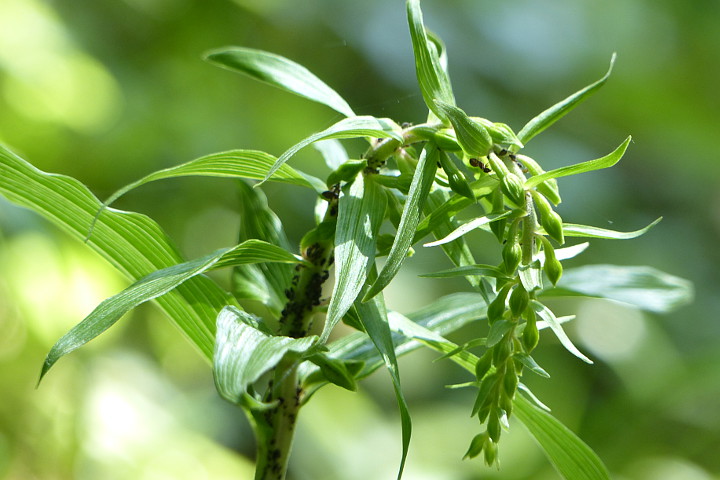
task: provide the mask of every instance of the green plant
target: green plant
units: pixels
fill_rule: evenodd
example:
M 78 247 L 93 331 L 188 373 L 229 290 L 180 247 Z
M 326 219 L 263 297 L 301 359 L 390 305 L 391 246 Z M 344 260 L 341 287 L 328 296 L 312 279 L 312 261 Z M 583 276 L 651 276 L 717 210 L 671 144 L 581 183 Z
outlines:
M 40 172 L 5 148 L 0 151 L 0 189 L 7 198 L 37 211 L 86 242 L 136 282 L 101 305 L 54 345 L 43 366 L 42 376 L 62 357 L 100 334 L 138 304 L 154 299 L 212 363 L 218 393 L 244 410 L 254 427 L 258 448 L 256 479 L 284 478 L 298 412 L 317 389 L 329 383 L 354 391 L 357 381 L 384 365 L 391 375 L 401 413 L 403 453 L 398 477 L 402 474 L 411 434 L 410 415 L 401 390 L 396 356 L 422 346 L 436 350 L 471 373 L 466 387 L 477 389 L 476 402 L 469 408 L 478 421 L 478 435 L 472 439 L 466 457 L 482 455 L 487 464 L 496 464 L 499 438 L 511 414 L 523 422 L 565 479 L 609 478 L 597 455 L 545 411 L 519 379 L 526 372 L 548 376 L 532 357 L 542 329 L 549 328 L 572 354 L 589 362 L 564 333 L 562 323 L 570 318 L 558 318 L 541 301 L 547 296 L 565 294 L 596 296 L 627 301 L 639 307 L 665 312 L 690 298 L 687 283 L 648 268 L 592 266 L 563 273 L 561 261 L 581 254 L 588 243 L 559 248 L 568 237 L 636 238 L 655 224 L 629 234 L 563 222 L 552 206 L 561 203 L 556 178 L 613 166 L 629 147 L 629 138 L 606 157 L 546 172 L 532 158 L 519 154 L 524 145 L 601 87 L 610 74 L 538 115 L 517 133 L 504 124 L 470 116 L 457 107 L 446 70 L 445 50 L 441 40 L 424 28 L 418 0 L 408 0 L 407 8 L 419 84 L 430 115 L 423 124 L 402 126 L 389 119 L 357 115 L 339 95 L 301 66 L 274 54 L 243 48 L 227 48 L 208 53 L 207 60 L 331 107 L 347 118 L 305 139 L 277 158 L 261 151 L 238 150 L 210 155 L 150 175 L 122 189 L 102 204 L 75 179 Z M 287 183 L 313 189 L 323 212 L 314 228 L 303 237 L 298 256 L 284 237 L 281 222 L 268 207 L 261 190 L 240 183 L 242 225 L 239 244 L 187 263 L 158 226 L 145 216 L 109 209 L 110 204 L 129 191 L 151 181 L 191 175 L 226 177 Z M 446 296 L 425 309 L 406 316 L 386 309 L 383 292 L 415 245 L 430 234 L 437 240 L 424 245 L 441 247 L 455 267 L 426 277 L 464 276 L 474 291 Z M 292 168 L 286 162 L 301 149 L 319 141 L 330 171 L 325 182 Z M 483 228 L 502 244 L 502 259 L 495 265 L 477 265 L 464 234 Z M 478 320 L 489 323 L 487 335 L 456 345 L 443 336 Z M 360 160 L 345 158 L 337 140 L 367 137 L 370 146 Z M 223 267 L 231 267 L 234 287 L 230 295 L 202 274 Z M 246 313 L 240 304 L 247 299 L 263 302 L 268 314 L 262 318 Z M 328 343 L 331 331 L 341 320 L 359 331 Z M 329 302 L 322 300 L 322 288 L 333 267 L 336 279 Z M 325 323 L 315 336 L 311 324 L 317 313 L 326 313 Z M 463 211 L 476 217 L 462 224 L 455 216 Z M 647 295 L 630 297 L 627 291 L 641 287 Z M 395 231 L 392 235 L 379 233 L 383 224 Z M 376 267 L 376 258 L 387 257 L 382 269 Z

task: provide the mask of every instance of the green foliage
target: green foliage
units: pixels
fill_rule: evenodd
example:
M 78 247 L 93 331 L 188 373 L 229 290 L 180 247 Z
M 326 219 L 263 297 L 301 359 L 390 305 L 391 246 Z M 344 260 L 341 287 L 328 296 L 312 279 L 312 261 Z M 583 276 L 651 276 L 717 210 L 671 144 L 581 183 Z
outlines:
M 543 300 L 560 295 L 608 298 L 654 312 L 667 312 L 690 300 L 693 288 L 685 281 L 650 268 L 601 265 L 565 270 L 561 262 L 583 252 L 588 243 L 555 249 L 571 237 L 630 239 L 649 231 L 660 219 L 642 229 L 626 233 L 564 222 L 553 206 L 561 202 L 556 179 L 616 165 L 630 144 L 630 136 L 612 153 L 595 160 L 546 171 L 534 159 L 518 153 L 526 143 L 565 115 L 607 82 L 615 57 L 606 76 L 541 113 L 516 134 L 505 124 L 470 116 L 456 104 L 448 74 L 445 48 L 439 38 L 425 29 L 419 0 L 406 1 L 418 84 L 428 110 L 428 122 L 401 126 L 391 119 L 356 115 L 344 99 L 305 68 L 276 54 L 232 46 L 205 55 L 213 63 L 330 107 L 347 117 L 291 146 L 279 157 L 253 150 L 235 150 L 214 154 L 150 174 L 118 191 L 102 204 L 74 179 L 41 172 L 3 147 L 0 151 L 0 192 L 12 201 L 35 210 L 99 252 L 135 283 L 108 299 L 53 346 L 42 369 L 41 378 L 57 360 L 101 334 L 134 307 L 154 299 L 206 357 L 212 356 L 215 383 L 221 396 L 245 410 L 258 439 L 257 479 L 284 478 L 298 410 L 318 388 L 330 383 L 355 391 L 358 381 L 383 365 L 389 372 L 399 408 L 402 430 L 402 450 L 398 478 L 402 475 L 408 455 L 412 428 L 410 413 L 402 391 L 397 357 L 423 346 L 462 366 L 470 375 L 465 385 L 478 391 L 469 409 L 482 429 L 471 441 L 465 458 L 483 457 L 487 465 L 498 465 L 499 443 L 512 415 L 524 424 L 564 479 L 609 479 L 608 471 L 590 448 L 548 413 L 522 380 L 525 369 L 546 378 L 550 376 L 531 355 L 538 346 L 541 331 L 549 329 L 569 353 L 588 363 L 593 362 L 576 347 L 561 325 L 573 317 L 558 317 Z M 191 261 L 184 261 L 158 226 L 146 217 L 108 208 L 121 196 L 147 182 L 185 176 L 225 177 L 263 182 L 275 181 L 311 189 L 324 212 L 299 243 L 299 255 L 291 254 L 280 218 L 270 209 L 262 191 L 244 184 L 238 187 L 242 204 L 239 244 Z M 420 310 L 406 315 L 386 309 L 383 291 L 397 275 L 415 245 L 430 234 L 436 239 L 423 246 L 440 246 L 454 267 L 423 277 L 466 277 L 472 292 L 447 296 Z M 296 153 L 315 143 L 330 169 L 324 182 L 286 164 Z M 475 263 L 468 234 L 479 229 L 492 234 L 503 252 L 496 265 Z M 459 345 L 444 336 L 478 321 L 487 325 L 487 336 L 476 336 Z M 233 267 L 232 296 L 202 274 L 219 267 Z M 361 158 L 350 158 L 337 140 L 366 138 L 370 145 Z M 266 319 L 247 313 L 239 306 L 247 299 L 264 304 Z M 359 330 L 331 342 L 331 335 L 341 321 Z M 324 298 L 323 287 L 334 263 L 335 281 L 329 300 Z M 315 316 L 326 313 L 320 336 L 311 333 Z M 382 242 L 382 226 L 392 228 L 392 241 Z M 473 216 L 461 224 L 456 214 Z M 376 258 L 386 255 L 381 269 Z

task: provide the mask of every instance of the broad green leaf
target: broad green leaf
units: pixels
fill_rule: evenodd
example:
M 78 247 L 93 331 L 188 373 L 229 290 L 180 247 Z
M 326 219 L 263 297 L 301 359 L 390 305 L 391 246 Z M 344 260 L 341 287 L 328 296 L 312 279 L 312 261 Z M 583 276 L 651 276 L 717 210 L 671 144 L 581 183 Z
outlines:
M 437 167 L 437 146 L 428 142 L 422 151 L 403 210 L 395 239 L 382 270 L 377 279 L 365 295 L 363 301 L 367 301 L 385 288 L 397 273 L 411 246 L 424 204 L 434 180 Z
M 0 193 L 14 203 L 33 210 L 78 240 L 85 238 L 95 215 L 102 205 L 83 184 L 70 177 L 42 172 L 0 145 Z M 108 209 L 105 215 L 97 221 L 93 237 L 86 243 L 132 281 L 149 273 L 184 261 L 176 248 L 157 224 L 144 215 Z M 209 361 L 212 357 L 215 327 L 214 321 L 219 311 L 226 305 L 233 302 L 233 298 L 208 278 L 197 276 L 155 301 L 175 324 Z
M 336 139 L 345 139 L 362 137 L 375 138 L 392 138 L 402 143 L 401 129 L 396 123 L 389 119 L 369 116 L 358 116 L 343 119 L 325 130 L 311 135 L 290 148 L 278 158 L 274 165 L 268 171 L 260 183 L 263 183 L 273 177 L 275 173 L 279 169 L 294 155 L 303 148 L 313 143 L 321 140 Z
M 645 227 L 639 230 L 628 232 L 622 232 L 590 226 L 574 224 L 563 224 L 563 232 L 566 237 L 584 237 L 608 239 L 632 239 L 641 236 L 662 220 L 662 217 L 660 217 Z
M 619 147 L 609 154 L 603 157 L 585 162 L 560 168 L 531 177 L 525 181 L 525 187 L 530 188 L 534 187 L 547 180 L 591 171 L 610 167 L 616 164 L 623 156 L 632 138 L 628 137 Z
M 576 293 L 586 296 L 610 299 L 632 305 L 644 310 L 660 313 L 667 313 L 692 301 L 694 295 L 692 283 L 687 280 L 671 275 L 650 267 L 638 266 L 592 265 L 566 270 L 556 288 L 543 293 L 550 295 L 559 295 Z
M 372 176 L 360 174 L 339 199 L 339 206 L 337 224 L 335 232 L 335 249 L 336 279 L 321 339 L 322 342 L 326 341 L 332 330 L 355 301 L 364 285 L 375 259 L 377 234 L 384 217 L 388 198 L 382 188 L 376 184 Z
M 479 265 L 466 265 L 436 272 L 418 275 L 421 277 L 428 278 L 447 278 L 461 276 L 486 276 L 503 279 L 507 279 L 508 275 L 502 270 L 494 266 L 478 264 Z
M 226 47 L 210 51 L 205 54 L 205 59 L 224 68 L 247 75 L 255 79 L 290 92 L 313 101 L 323 104 L 348 117 L 355 115 L 352 109 L 342 97 L 326 84 L 304 67 L 288 59 L 276 54 L 254 49 L 239 47 Z
M 256 403 L 258 399 L 251 399 L 247 389 L 264 374 L 276 366 L 288 352 L 304 353 L 317 342 L 317 336 L 295 338 L 269 335 L 259 322 L 259 319 L 233 306 L 228 306 L 221 311 L 217 318 L 217 332 L 213 360 L 213 374 L 216 387 L 221 396 L 232 403 L 248 406 Z
M 594 451 L 581 440 L 571 431 L 546 411 L 536 407 L 521 395 L 516 395 L 514 401 L 514 414 L 522 423 L 533 437 L 562 477 L 567 480 L 610 480 L 609 474 L 605 466 Z
M 392 336 L 389 326 L 387 314 L 382 294 L 374 297 L 369 302 L 356 302 L 356 307 L 361 321 L 368 335 L 381 357 L 391 377 L 400 413 L 402 433 L 402 456 L 397 479 L 401 479 L 407 455 L 412 431 L 411 419 L 401 387 L 399 372 Z
M 407 14 L 414 54 L 417 78 L 422 95 L 427 106 L 437 117 L 444 120 L 446 117 L 433 101 L 437 99 L 454 106 L 455 102 L 450 82 L 440 59 L 440 52 L 436 44 L 430 41 L 423 22 L 423 17 L 420 5 L 420 0 L 407 0 Z
M 485 127 L 481 124 L 469 118 L 465 112 L 459 108 L 436 99 L 435 102 L 437 107 L 443 114 L 443 118 L 448 118 L 453 127 L 459 143 L 464 152 L 471 157 L 485 157 L 493 146 L 493 140 Z
M 248 263 L 271 262 L 299 263 L 296 257 L 280 247 L 258 240 L 248 240 L 233 248 L 225 248 L 201 258 L 162 269 L 145 276 L 118 294 L 105 300 L 84 319 L 61 338 L 48 353 L 41 372 L 40 379 L 45 375 L 58 359 L 82 346 L 102 333 L 113 325 L 126 313 L 141 304 L 165 294 L 190 279 L 211 269 Z
M 580 359 L 587 363 L 592 364 L 593 362 L 576 348 L 562 328 L 560 323 L 552 311 L 544 305 L 534 300 L 531 300 L 531 306 L 541 319 L 547 323 L 550 328 L 554 333 L 562 345 L 571 353 Z
M 610 66 L 607 72 L 601 79 L 590 85 L 575 93 L 549 108 L 528 122 L 517 135 L 519 139 L 526 146 L 529 140 L 546 129 L 568 113 L 580 103 L 598 90 L 606 82 L 610 75 L 616 58 L 616 54 L 613 54 L 610 62 Z
M 524 215 L 524 212 L 519 210 L 510 210 L 500 214 L 490 214 L 478 217 L 462 225 L 442 239 L 424 244 L 423 247 L 429 247 L 438 246 L 456 239 L 479 227 L 501 219 L 509 218 L 513 218 Z
M 292 267 L 287 264 L 272 262 L 240 265 L 233 268 L 232 281 L 232 291 L 236 298 L 253 299 L 261 302 L 277 315 L 282 309 L 286 301 L 285 293 L 290 284 L 292 273 Z M 238 191 L 240 198 L 239 211 L 240 225 L 238 241 L 242 242 L 251 239 L 259 239 L 281 247 L 287 250 L 291 249 L 282 227 L 281 221 L 269 207 L 264 192 L 259 188 L 253 188 L 244 182 L 238 182 Z

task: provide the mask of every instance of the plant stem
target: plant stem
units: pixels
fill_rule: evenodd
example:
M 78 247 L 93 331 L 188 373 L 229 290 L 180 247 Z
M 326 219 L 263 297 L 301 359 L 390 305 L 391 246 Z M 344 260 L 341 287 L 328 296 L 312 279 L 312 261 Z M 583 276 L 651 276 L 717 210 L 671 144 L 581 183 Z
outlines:
M 257 443 L 257 454 L 255 480 L 281 480 L 285 478 L 303 392 L 297 377 L 298 362 L 296 357 L 287 354 L 274 370 L 274 375 L 268 386 L 264 401 L 274 405 L 266 410 L 253 410 L 252 414 Z M 298 338 L 307 336 L 310 329 L 315 307 L 320 304 L 322 286 L 329 276 L 329 269 L 333 262 L 334 244 L 334 234 L 327 237 L 322 237 L 305 248 L 302 254 L 307 263 L 297 265 L 291 288 L 286 292 L 288 300 L 280 319 L 279 335 Z M 328 224 L 332 225 L 337 215 L 337 198 L 332 198 L 323 222 L 317 227 L 318 231 Z

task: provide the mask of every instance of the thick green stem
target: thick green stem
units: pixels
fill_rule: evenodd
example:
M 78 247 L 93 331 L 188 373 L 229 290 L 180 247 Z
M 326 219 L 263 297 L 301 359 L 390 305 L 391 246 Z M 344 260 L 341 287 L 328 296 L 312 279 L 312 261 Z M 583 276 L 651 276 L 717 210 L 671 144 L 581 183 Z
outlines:
M 266 410 L 256 410 L 252 412 L 257 442 L 257 454 L 255 480 L 283 480 L 286 475 L 298 413 L 301 405 L 302 389 L 297 377 L 298 358 L 286 356 L 276 367 L 263 401 L 274 405 Z M 329 269 L 333 262 L 334 236 L 315 235 L 316 240 L 309 243 L 303 250 L 302 254 L 307 263 L 298 265 L 290 289 L 286 292 L 288 300 L 280 319 L 279 334 L 296 338 L 307 336 L 310 329 L 315 307 L 320 304 L 322 286 L 329 275 Z M 328 233 L 328 225 L 332 225 L 337 214 L 337 198 L 332 198 L 322 225 L 316 227 L 316 232 Z

